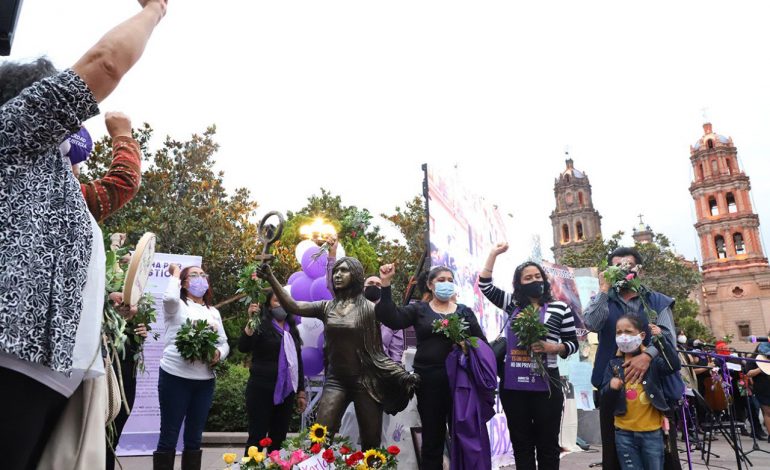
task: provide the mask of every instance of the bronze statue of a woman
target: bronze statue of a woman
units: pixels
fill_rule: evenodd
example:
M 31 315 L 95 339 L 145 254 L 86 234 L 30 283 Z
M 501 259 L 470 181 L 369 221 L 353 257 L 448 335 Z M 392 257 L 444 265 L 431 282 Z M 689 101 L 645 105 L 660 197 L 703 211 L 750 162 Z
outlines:
M 363 296 L 364 272 L 362 264 L 356 258 L 344 257 L 335 262 L 332 273 L 334 301 L 296 302 L 286 292 L 266 264 L 262 266 L 260 275 L 270 283 L 280 303 L 286 311 L 299 316 L 317 318 L 323 321 L 325 328 L 325 353 L 327 366 L 326 377 L 318 407 L 316 422 L 327 427 L 332 436 L 338 432 L 343 414 L 351 400 L 355 407 L 363 450 L 380 446 L 382 413 L 395 414 L 405 409 L 419 382 L 419 377 L 409 373 L 401 366 L 384 354 L 379 326 L 376 321 L 374 305 Z

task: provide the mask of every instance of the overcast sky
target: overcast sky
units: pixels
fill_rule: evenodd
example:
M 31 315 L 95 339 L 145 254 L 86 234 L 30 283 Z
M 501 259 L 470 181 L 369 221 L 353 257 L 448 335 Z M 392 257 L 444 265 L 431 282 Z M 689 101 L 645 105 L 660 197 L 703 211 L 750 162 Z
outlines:
M 702 135 L 703 107 L 718 133 L 734 137 L 741 167 L 751 176 L 753 198 L 767 242 L 770 219 L 770 70 L 768 57 L 770 2 L 593 2 L 319 1 L 171 0 L 168 14 L 151 40 L 144 57 L 100 108 L 128 112 L 136 122 L 149 121 L 159 134 L 184 139 L 215 122 L 222 148 L 216 159 L 229 187 L 248 186 L 263 211 L 297 209 L 322 185 L 341 195 L 346 203 L 386 212 L 421 192 L 421 163 L 456 165 L 469 186 L 512 215 L 513 258 L 527 256 L 533 234 L 541 235 L 544 256 L 551 257 L 552 234 L 549 215 L 554 206 L 553 182 L 564 167 L 564 147 L 568 144 L 576 167 L 589 174 L 605 237 L 621 229 L 629 233 L 641 212 L 654 230 L 667 234 L 687 258 L 699 257 L 689 185 L 692 178 L 688 147 Z M 139 8 L 130 0 L 27 0 L 23 6 L 11 57 L 21 59 L 46 54 L 61 68 L 72 65 L 106 30 Z M 95 135 L 105 133 L 100 117 L 85 124 Z

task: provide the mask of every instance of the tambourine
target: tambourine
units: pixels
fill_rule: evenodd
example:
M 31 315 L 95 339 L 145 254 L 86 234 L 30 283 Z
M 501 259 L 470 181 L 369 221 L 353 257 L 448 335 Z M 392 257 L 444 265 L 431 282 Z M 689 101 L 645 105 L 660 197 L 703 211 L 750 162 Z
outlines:
M 144 293 L 152 266 L 155 250 L 156 235 L 150 232 L 146 232 L 139 241 L 132 256 L 125 278 L 123 293 L 124 304 L 129 305 L 136 305 L 139 301 Z

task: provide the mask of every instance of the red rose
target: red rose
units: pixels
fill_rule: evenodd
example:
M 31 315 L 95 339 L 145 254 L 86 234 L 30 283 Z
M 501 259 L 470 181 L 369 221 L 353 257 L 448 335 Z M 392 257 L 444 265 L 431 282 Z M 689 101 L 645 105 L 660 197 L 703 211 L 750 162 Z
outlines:
M 352 230 L 351 235 L 354 239 L 357 235 L 357 232 L 356 231 L 353 231 Z
M 318 454 L 321 450 L 321 447 L 319 443 L 316 443 L 312 445 L 310 449 L 310 452 L 314 454 Z
M 322 455 L 324 460 L 328 463 L 332 463 L 336 460 L 335 459 L 334 453 L 332 449 L 326 449 Z
M 399 454 L 400 452 L 400 448 L 394 445 L 387 448 L 387 452 L 390 454 L 395 456 Z
M 364 456 L 363 452 L 359 451 L 358 451 L 354 453 L 346 460 L 346 464 L 350 466 L 354 466 L 355 465 L 364 458 Z
M 262 447 L 269 447 L 272 443 L 272 442 L 271 438 L 267 437 L 260 440 L 259 445 Z
M 350 449 L 343 445 L 343 447 L 342 445 L 339 451 L 341 453 L 339 454 L 346 455 L 350 453 Z

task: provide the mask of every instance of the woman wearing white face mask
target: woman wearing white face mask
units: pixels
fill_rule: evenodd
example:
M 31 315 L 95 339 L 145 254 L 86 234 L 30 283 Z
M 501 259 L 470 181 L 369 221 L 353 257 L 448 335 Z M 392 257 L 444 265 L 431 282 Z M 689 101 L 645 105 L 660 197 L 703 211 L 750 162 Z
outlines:
M 422 424 L 421 469 L 426 470 L 441 469 L 445 444 L 446 426 L 452 405 L 452 397 L 445 362 L 454 345 L 444 334 L 433 332 L 433 322 L 455 312 L 469 324 L 469 336 L 486 338 L 472 310 L 464 305 L 456 303 L 454 278 L 451 270 L 445 267 L 435 267 L 428 273 L 427 288 L 432 294 L 432 299 L 428 302 L 420 302 L 399 308 L 392 300 L 391 281 L 395 273 L 394 265 L 388 264 L 380 267 L 380 277 L 382 281 L 382 289 L 381 298 L 375 309 L 378 320 L 391 329 L 400 330 L 413 326 L 417 337 L 417 348 L 414 360 L 414 370 L 421 376 L 421 384 L 417 392 L 418 408 Z

